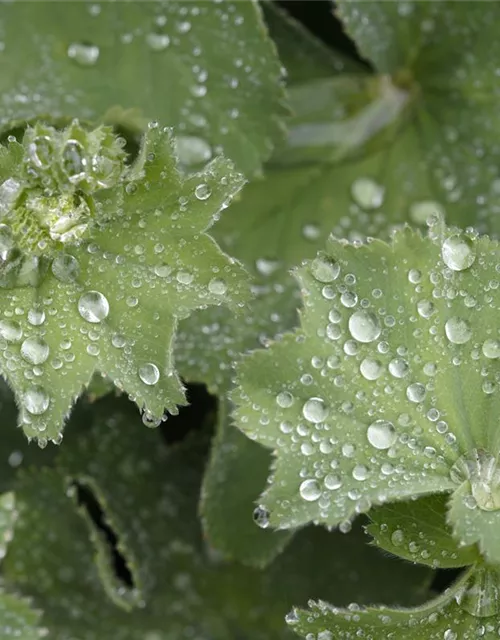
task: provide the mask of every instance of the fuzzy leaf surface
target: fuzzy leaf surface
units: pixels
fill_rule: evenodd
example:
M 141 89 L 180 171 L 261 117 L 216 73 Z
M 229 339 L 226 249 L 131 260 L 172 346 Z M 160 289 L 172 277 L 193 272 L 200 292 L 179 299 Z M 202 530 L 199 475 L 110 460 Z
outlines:
M 2 311 L 0 363 L 3 374 L 15 392 L 25 433 L 45 445 L 48 439 L 59 440 L 65 416 L 96 370 L 104 374 L 136 401 L 151 421 L 160 421 L 165 409 L 175 413 L 175 405 L 184 401 L 183 389 L 172 363 L 171 345 L 177 322 L 195 309 L 225 302 L 234 306 L 245 298 L 246 277 L 241 266 L 224 254 L 206 232 L 244 181 L 230 162 L 220 157 L 210 162 L 203 171 L 185 177 L 177 168 L 171 131 L 155 125 L 149 129 L 136 162 L 100 189 L 91 168 L 78 174 L 78 191 L 71 180 L 61 178 L 56 150 L 33 184 L 31 174 L 22 173 L 29 164 L 32 145 L 38 145 L 37 128 L 27 130 L 23 145 L 13 141 L 3 148 L 3 210 L 2 241 L 5 252 L 0 293 Z M 110 134 L 103 127 L 88 134 L 74 124 L 70 126 L 91 146 L 94 137 Z M 63 221 L 71 229 L 60 234 L 60 207 L 67 204 L 71 211 Z M 63 137 L 63 160 L 69 144 L 73 152 L 76 143 L 47 128 L 49 134 Z M 54 190 L 51 197 L 41 196 L 38 181 Z M 11 159 L 24 151 L 29 158 L 19 164 Z M 73 198 L 84 213 L 75 221 Z M 16 197 L 11 201 L 6 197 L 13 189 Z
M 445 211 L 449 223 L 465 226 L 472 224 L 489 233 L 499 234 L 497 213 L 500 205 L 498 162 L 500 146 L 498 108 L 500 86 L 492 59 L 497 59 L 500 54 L 495 26 L 500 17 L 500 6 L 494 2 L 487 6 L 470 3 L 448 2 L 360 2 L 356 0 L 340 0 L 338 14 L 363 55 L 373 63 L 381 78 L 390 79 L 390 83 L 407 95 L 408 102 L 399 126 L 398 136 L 406 131 L 416 140 L 415 154 L 407 158 L 406 165 L 412 165 L 417 174 L 428 182 L 430 194 L 413 188 L 412 174 L 402 167 L 401 172 L 406 178 L 399 185 L 400 194 L 410 193 L 415 206 L 420 201 L 434 203 L 434 207 Z
M 45 631 L 38 626 L 40 613 L 31 608 L 31 603 L 26 600 L 6 591 L 3 584 L 0 588 L 0 629 L 5 640 L 12 638 L 21 638 L 25 640 L 37 640 L 45 635 Z M 12 540 L 14 529 L 18 514 L 16 508 L 15 495 L 11 492 L 0 493 L 0 559 L 4 559 L 8 544 Z
M 257 2 L 198 2 L 70 3 L 54 3 L 42 1 L 28 3 L 17 1 L 3 5 L 0 26 L 5 58 L 0 84 L 2 112 L 0 127 L 4 130 L 34 119 L 65 122 L 74 118 L 96 122 L 108 121 L 132 130 L 141 130 L 145 122 L 154 119 L 179 127 L 181 154 L 189 164 L 201 164 L 223 150 L 248 175 L 259 172 L 263 160 L 268 157 L 275 141 L 282 138 L 281 119 L 285 114 L 283 89 L 280 82 L 280 64 L 265 28 Z
M 459 546 L 446 520 L 448 497 L 443 494 L 436 494 L 413 500 L 380 506 L 371 510 L 369 515 L 371 522 L 365 530 L 373 537 L 374 544 L 386 551 L 415 563 L 430 565 L 434 568 L 454 568 L 472 565 L 481 560 L 477 545 L 467 546 Z
M 477 566 L 470 571 L 442 595 L 421 607 L 410 609 L 391 609 L 387 607 L 368 608 L 352 605 L 346 609 L 341 609 L 324 602 L 310 602 L 310 610 L 295 610 L 288 618 L 292 628 L 301 636 L 311 640 L 349 640 L 359 637 L 365 637 L 375 640 L 406 638 L 410 640 L 472 640 L 478 637 L 492 639 L 497 637 L 500 628 L 498 574 L 495 570 Z
M 344 603 L 354 599 L 369 603 L 378 594 L 391 602 L 419 603 L 425 598 L 430 570 L 388 559 L 366 543 L 366 536 L 358 526 L 350 535 L 330 534 L 320 527 L 301 531 L 289 549 L 263 572 L 226 562 L 203 539 L 197 512 L 200 486 L 209 441 L 203 433 L 174 447 L 165 447 L 158 430 L 145 431 L 137 440 L 137 430 L 142 428 L 140 418 L 129 403 L 104 400 L 82 407 L 83 415 L 72 417 L 56 468 L 23 472 L 18 479 L 16 490 L 19 512 L 16 534 L 5 561 L 6 582 L 30 595 L 44 611 L 43 623 L 56 640 L 76 635 L 83 640 L 98 640 L 111 636 L 120 640 L 135 640 L 140 634 L 167 640 L 192 637 L 195 632 L 199 637 L 272 639 L 293 637 L 286 629 L 282 618 L 294 602 L 305 602 L 308 596 L 323 593 Z M 119 552 L 129 570 L 129 583 L 114 569 L 108 541 L 93 520 L 86 501 L 78 500 L 77 486 L 91 491 L 103 512 L 104 523 L 114 531 Z M 380 571 L 391 577 L 382 587 L 376 577 Z M 47 533 L 46 521 L 53 523 Z M 73 422 L 78 417 L 82 427 Z M 330 558 L 325 571 L 325 557 Z
M 229 418 L 230 409 L 224 396 L 232 385 L 233 372 L 232 363 L 240 352 L 256 346 L 264 340 L 296 324 L 296 308 L 300 303 L 296 284 L 287 271 L 304 257 L 312 257 L 330 232 L 336 216 L 332 199 L 321 202 L 311 197 L 312 191 L 299 198 L 293 189 L 308 184 L 310 170 L 304 178 L 303 172 L 275 173 L 269 167 L 265 177 L 246 186 L 239 201 L 235 201 L 214 229 L 215 237 L 224 249 L 241 260 L 253 277 L 254 299 L 248 303 L 245 314 L 236 319 L 222 308 L 201 311 L 181 323 L 176 343 L 176 362 L 184 379 L 204 382 L 221 397 L 218 432 L 213 443 L 211 460 L 206 470 L 201 506 L 206 535 L 212 544 L 225 555 L 253 565 L 261 566 L 272 559 L 290 538 L 290 533 L 263 531 L 252 523 L 252 514 L 264 485 L 270 461 L 269 454 L 264 448 L 243 437 L 233 426 Z M 272 4 L 266 4 L 265 9 L 269 27 L 277 42 L 281 59 L 286 66 L 290 81 L 297 82 L 306 74 L 311 77 L 340 72 L 349 63 L 333 52 L 326 53 L 322 45 Z M 226 517 L 229 504 L 234 518 Z M 241 522 L 248 523 L 242 535 Z
M 269 486 L 261 500 L 270 512 L 271 525 L 289 529 L 313 520 L 335 526 L 376 505 L 434 493 L 454 493 L 453 501 L 463 500 L 475 518 L 475 526 L 467 540 L 463 538 L 465 511 L 452 508 L 448 515 L 458 541 L 468 545 L 475 541 L 490 561 L 498 562 L 500 549 L 489 529 L 498 512 L 499 474 L 495 463 L 500 445 L 495 417 L 499 400 L 498 340 L 495 319 L 500 303 L 494 279 L 500 259 L 500 246 L 486 237 L 476 238 L 436 222 L 428 239 L 409 229 L 396 234 L 391 244 L 377 241 L 361 246 L 330 240 L 325 251 L 296 271 L 304 302 L 300 329 L 271 345 L 244 358 L 238 369 L 239 385 L 233 397 L 238 406 L 235 416 L 239 427 L 253 439 L 274 450 L 275 459 Z

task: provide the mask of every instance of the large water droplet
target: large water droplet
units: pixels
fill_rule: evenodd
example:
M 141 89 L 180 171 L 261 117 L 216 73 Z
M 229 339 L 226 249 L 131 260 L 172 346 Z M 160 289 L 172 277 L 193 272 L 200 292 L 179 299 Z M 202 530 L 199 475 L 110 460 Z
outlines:
M 389 364 L 388 368 L 391 375 L 397 378 L 402 378 L 406 376 L 409 371 L 409 366 L 407 361 L 402 358 L 394 358 Z
M 325 404 L 324 400 L 318 397 L 312 397 L 304 403 L 302 410 L 304 418 L 310 422 L 315 423 L 319 423 L 324 421 L 328 415 L 328 409 Z
M 334 281 L 338 276 L 340 272 L 340 266 L 336 261 L 320 255 L 311 262 L 311 271 L 316 280 L 323 283 L 328 283 Z
M 156 384 L 159 380 L 160 376 L 160 372 L 158 368 L 155 364 L 151 363 L 146 363 L 139 368 L 138 373 L 141 380 L 147 385 L 151 386 Z
M 24 359 L 31 364 L 38 365 L 46 361 L 49 355 L 50 350 L 48 344 L 43 339 L 35 337 L 30 337 L 23 341 L 21 348 L 21 354 Z
M 224 295 L 227 290 L 227 286 L 225 282 L 221 279 L 217 278 L 213 278 L 208 285 L 209 292 L 216 295 Z
M 176 139 L 176 150 L 179 161 L 186 166 L 197 165 L 208 162 L 212 156 L 212 148 L 206 141 L 201 138 L 194 136 L 178 136 Z
M 269 513 L 264 507 L 260 505 L 254 509 L 253 514 L 253 518 L 255 522 L 260 528 L 265 529 L 269 527 L 270 522 L 269 517 Z
M 82 144 L 76 140 L 68 140 L 64 147 L 62 155 L 62 162 L 63 168 L 70 181 L 73 183 L 77 183 L 81 180 L 86 177 L 85 169 L 86 165 L 86 161 Z
M 350 316 L 348 326 L 352 337 L 360 342 L 367 343 L 377 339 L 381 333 L 381 325 L 376 315 L 370 311 L 362 310 L 358 310 Z
M 41 415 L 49 408 L 50 398 L 46 391 L 40 386 L 35 386 L 28 389 L 24 394 L 23 403 L 28 412 L 34 415 Z
M 276 397 L 276 403 L 282 408 L 286 408 L 290 407 L 293 403 L 294 399 L 293 395 L 289 392 L 288 391 L 285 391 L 278 393 Z
M 305 500 L 311 502 L 315 501 L 319 499 L 321 495 L 321 491 L 318 482 L 314 479 L 309 479 L 302 482 L 299 488 L 300 496 Z
M 418 403 L 422 402 L 425 398 L 426 394 L 426 387 L 422 384 L 418 383 L 414 383 L 407 386 L 406 393 L 407 397 L 411 402 Z
M 68 46 L 67 53 L 68 57 L 76 62 L 79 66 L 93 66 L 98 60 L 100 53 L 99 47 L 88 43 L 73 43 Z
M 46 318 L 45 313 L 42 309 L 30 309 L 28 312 L 28 321 L 31 325 L 35 326 L 39 326 L 44 323 Z
M 195 195 L 197 199 L 202 201 L 206 200 L 210 197 L 211 193 L 211 190 L 209 186 L 205 183 L 200 183 L 195 189 Z
M 455 344 L 463 344 L 469 341 L 472 335 L 472 331 L 468 322 L 465 320 L 458 317 L 452 317 L 445 322 L 445 332 L 449 341 Z
M 7 261 L 12 251 L 15 247 L 15 243 L 11 228 L 4 224 L 0 224 L 0 259 L 3 261 Z M 0 211 L 1 209 L 1 200 L 0 202 Z
M 412 204 L 409 210 L 409 214 L 412 221 L 416 224 L 425 225 L 432 216 L 444 216 L 445 212 L 443 207 L 440 203 L 433 201 L 421 201 Z
M 396 442 L 397 434 L 393 424 L 391 422 L 381 419 L 379 419 L 372 423 L 368 428 L 367 433 L 367 437 L 370 444 L 377 449 L 382 450 L 388 449 Z
M 449 236 L 442 245 L 442 255 L 443 261 L 447 267 L 455 271 L 461 271 L 470 267 L 474 262 L 476 257 L 472 242 L 467 238 L 459 234 Z
M 0 320 L 0 336 L 9 342 L 19 342 L 23 335 L 23 331 L 20 324 L 14 321 L 4 320 Z
M 385 188 L 372 179 L 370 178 L 359 177 L 353 182 L 351 188 L 351 194 L 355 202 L 362 208 L 366 210 L 370 210 L 379 208 L 383 204 Z
M 380 361 L 370 358 L 365 358 L 360 364 L 360 371 L 364 378 L 368 380 L 373 380 L 377 379 L 381 375 L 383 371 L 383 367 Z
M 488 339 L 482 344 L 482 349 L 484 356 L 490 359 L 495 359 L 500 357 L 500 341 L 493 339 Z
M 151 32 L 146 35 L 146 41 L 149 47 L 154 51 L 164 51 L 169 46 L 170 42 L 170 38 L 167 34 L 157 33 Z
M 78 304 L 78 310 L 81 316 L 87 321 L 93 323 L 98 323 L 105 319 L 108 316 L 110 308 L 107 298 L 101 293 L 97 291 L 88 291 L 80 297 Z
M 70 254 L 58 254 L 54 259 L 51 266 L 52 272 L 57 279 L 64 283 L 74 282 L 78 278 L 80 270 L 78 260 Z

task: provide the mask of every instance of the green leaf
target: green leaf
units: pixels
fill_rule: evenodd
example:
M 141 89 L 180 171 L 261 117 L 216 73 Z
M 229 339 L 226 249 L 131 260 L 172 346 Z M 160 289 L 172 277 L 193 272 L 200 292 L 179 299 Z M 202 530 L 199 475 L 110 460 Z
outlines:
M 360 2 L 356 0 L 340 0 L 338 10 L 347 30 L 365 56 L 373 62 L 378 73 L 408 95 L 408 107 L 400 125 L 401 135 L 406 131 L 419 142 L 412 156 L 408 148 L 405 164 L 401 167 L 399 189 L 402 195 L 407 189 L 415 200 L 431 200 L 446 211 L 448 221 L 463 226 L 473 224 L 486 231 L 498 233 L 497 209 L 499 205 L 498 138 L 498 85 L 495 65 L 490 62 L 499 54 L 495 26 L 500 16 L 500 6 L 493 2 L 486 7 L 472 3 L 405 2 Z M 426 177 L 430 191 L 414 190 L 412 174 L 406 169 L 411 165 L 419 176 Z M 377 175 L 367 175 L 376 180 Z
M 448 498 L 444 495 L 437 494 L 405 502 L 384 505 L 374 508 L 370 513 L 371 524 L 365 529 L 374 539 L 374 543 L 382 549 L 416 563 L 429 565 L 435 568 L 455 568 L 474 564 L 481 559 L 476 546 L 459 546 L 446 522 L 446 515 Z M 465 536 L 460 536 L 463 541 Z
M 263 488 L 270 457 L 266 450 L 242 437 L 233 427 L 227 415 L 225 395 L 232 385 L 232 362 L 241 351 L 258 346 L 260 342 L 296 324 L 296 308 L 299 302 L 297 287 L 287 271 L 304 257 L 313 256 L 326 238 L 332 227 L 333 199 L 322 202 L 312 189 L 302 198 L 297 198 L 297 190 L 309 184 L 319 172 L 314 167 L 306 171 L 281 172 L 269 170 L 265 178 L 247 186 L 239 202 L 235 202 L 214 230 L 217 239 L 223 248 L 242 261 L 254 277 L 254 298 L 248 305 L 244 318 L 234 318 L 222 308 L 214 308 L 199 312 L 181 323 L 176 340 L 176 363 L 184 379 L 204 382 L 222 398 L 218 431 L 205 477 L 201 508 L 206 535 L 212 544 L 226 556 L 259 566 L 268 561 L 282 549 L 290 534 L 261 531 L 252 521 L 252 513 L 258 504 L 258 497 Z M 315 74 L 328 67 L 330 74 L 340 67 L 341 59 L 334 53 L 323 58 L 325 65 L 318 66 L 318 54 L 310 60 L 309 51 L 323 52 L 324 47 L 272 5 L 265 4 L 266 16 L 292 80 L 306 71 Z M 227 518 L 227 509 L 230 504 L 233 517 Z
M 254 439 L 275 451 L 276 458 L 269 485 L 261 501 L 270 512 L 271 526 L 290 528 L 313 520 L 335 526 L 376 505 L 434 493 L 459 492 L 467 497 L 468 508 L 474 510 L 476 539 L 487 558 L 494 563 L 500 559 L 500 548 L 488 532 L 493 514 L 498 514 L 499 474 L 495 463 L 500 449 L 497 426 L 500 345 L 495 320 L 500 303 L 496 280 L 500 258 L 498 243 L 445 227 L 436 220 L 428 239 L 408 229 L 395 235 L 391 245 L 377 240 L 361 247 L 330 239 L 326 251 L 297 271 L 305 307 L 300 328 L 269 347 L 245 357 L 238 370 L 239 386 L 233 397 L 239 406 L 235 415 L 239 427 Z M 459 543 L 472 544 L 475 533 L 463 540 L 465 510 L 451 510 L 449 516 Z
M 413 640 L 473 640 L 479 637 L 491 639 L 497 638 L 500 629 L 498 571 L 490 568 L 479 567 L 471 570 L 441 596 L 421 607 L 412 609 L 390 609 L 386 607 L 366 608 L 353 604 L 346 609 L 340 609 L 323 602 L 310 602 L 311 610 L 296 610 L 287 617 L 292 628 L 300 635 L 310 640 L 349 640 L 360 637 L 375 640 L 384 640 L 388 638 L 407 638 Z
M 241 266 L 224 254 L 206 232 L 244 180 L 234 171 L 232 163 L 220 157 L 209 163 L 204 170 L 186 177 L 177 170 L 171 131 L 152 124 L 144 139 L 138 159 L 127 169 L 122 163 L 118 141 L 105 126 L 88 133 L 75 122 L 63 132 L 39 125 L 26 131 L 22 145 L 12 141 L 4 152 L 2 245 L 5 256 L 0 293 L 3 315 L 0 325 L 2 371 L 15 392 L 20 411 L 20 422 L 28 436 L 38 438 L 39 444 L 60 439 L 63 420 L 74 400 L 98 370 L 131 396 L 145 413 L 145 421 L 155 424 L 161 420 L 165 409 L 176 413 L 176 404 L 184 402 L 183 388 L 172 364 L 171 345 L 178 320 L 197 308 L 227 302 L 235 308 L 245 297 L 246 276 Z M 27 161 L 9 163 L 7 158 L 18 155 L 21 148 Z
M 189 164 L 202 164 L 222 150 L 247 174 L 259 173 L 263 159 L 268 157 L 275 141 L 282 138 L 281 118 L 285 115 L 283 89 L 280 82 L 280 66 L 273 46 L 265 31 L 257 2 L 206 2 L 60 3 L 56 6 L 44 0 L 27 4 L 20 1 L 4 4 L 0 25 L 5 60 L 0 85 L 2 112 L 0 126 L 4 131 L 24 122 L 50 118 L 51 122 L 76 118 L 95 121 L 109 121 L 129 129 L 141 129 L 145 121 L 156 119 L 179 128 L 178 154 Z
M 416 603 L 425 598 L 430 571 L 387 558 L 365 543 L 366 536 L 358 526 L 348 536 L 314 527 L 299 533 L 291 546 L 264 572 L 223 561 L 203 540 L 197 513 L 200 484 L 207 450 L 207 438 L 202 434 L 171 448 L 164 447 L 158 430 L 146 431 L 137 439 L 140 420 L 130 404 L 103 399 L 85 408 L 84 415 L 72 417 L 66 436 L 65 447 L 60 449 L 58 468 L 20 474 L 16 491 L 19 514 L 16 534 L 4 563 L 7 583 L 31 595 L 44 612 L 44 623 L 55 640 L 75 636 L 87 640 L 113 637 L 120 640 L 135 639 L 139 636 L 171 640 L 185 637 L 187 627 L 194 636 L 232 640 L 236 637 L 261 639 L 290 638 L 282 619 L 293 602 L 305 601 L 309 595 L 322 593 L 346 603 L 354 598 L 367 603 L 379 594 L 391 602 Z M 82 486 L 102 508 L 104 524 L 115 532 L 116 547 L 130 573 L 128 582 L 113 569 L 108 543 L 92 518 L 88 498 L 81 499 Z M 382 585 L 376 576 L 381 572 L 392 578 Z M 73 421 L 78 417 L 81 427 Z
M 266 531 L 268 523 L 265 513 L 255 504 L 259 493 L 265 485 L 270 461 L 268 452 L 261 446 L 251 442 L 233 426 L 228 415 L 230 411 L 227 399 L 223 397 L 219 409 L 217 432 L 213 439 L 209 462 L 205 471 L 201 496 L 200 509 L 205 535 L 211 545 L 226 557 L 252 566 L 263 567 L 275 558 L 292 538 L 292 532 Z
M 309 81 L 315 78 L 322 78 L 337 74 L 359 72 L 361 68 L 359 64 L 340 52 L 332 49 L 318 39 L 306 28 L 286 11 L 273 2 L 267 0 L 262 3 L 265 20 L 271 36 L 278 50 L 280 59 L 286 70 L 288 83 L 293 85 Z
M 46 636 L 46 631 L 38 626 L 40 613 L 31 608 L 31 603 L 27 600 L 7 592 L 2 584 L 0 588 L 0 626 L 3 638 L 21 638 L 25 640 L 34 640 Z M 15 495 L 11 492 L 0 494 L 0 560 L 5 557 L 7 546 L 12 539 L 14 529 L 18 514 L 16 507 Z

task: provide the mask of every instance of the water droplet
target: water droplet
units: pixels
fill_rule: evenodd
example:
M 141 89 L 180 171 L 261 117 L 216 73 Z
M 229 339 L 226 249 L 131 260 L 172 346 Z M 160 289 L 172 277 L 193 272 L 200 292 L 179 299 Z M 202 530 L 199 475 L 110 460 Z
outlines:
M 372 423 L 368 428 L 367 433 L 367 437 L 370 444 L 377 449 L 381 450 L 388 449 L 396 442 L 397 434 L 393 424 L 391 422 L 381 419 L 379 419 Z
M 443 640 L 457 640 L 458 637 L 456 633 L 451 629 L 446 629 L 443 635 Z
M 377 379 L 381 375 L 383 371 L 383 367 L 380 361 L 370 358 L 365 358 L 360 364 L 360 371 L 364 378 L 368 380 L 373 380 Z
M 34 415 L 41 415 L 48 409 L 50 401 L 49 395 L 47 393 L 41 386 L 35 386 L 28 389 L 24 394 L 24 405 L 28 412 Z
M 315 501 L 319 499 L 321 495 L 321 491 L 318 482 L 314 479 L 309 479 L 302 482 L 299 488 L 300 496 L 305 500 L 311 502 Z
M 378 318 L 374 313 L 364 310 L 358 310 L 351 315 L 348 325 L 350 333 L 354 339 L 364 343 L 372 342 L 380 336 L 381 332 L 381 327 Z
M 449 341 L 455 344 L 463 344 L 469 341 L 472 335 L 472 331 L 469 324 L 466 320 L 456 317 L 452 317 L 445 322 L 445 332 Z
M 200 183 L 195 189 L 195 195 L 197 199 L 202 201 L 207 200 L 210 196 L 211 194 L 211 190 L 209 186 L 205 183 Z
M 360 481 L 365 481 L 368 476 L 368 469 L 363 465 L 356 465 L 353 470 L 352 475 L 355 480 Z
M 422 402 L 425 398 L 426 394 L 426 387 L 422 384 L 418 383 L 414 383 L 407 386 L 406 393 L 407 397 L 411 402 L 418 403 Z
M 99 323 L 108 316 L 110 308 L 107 298 L 101 293 L 97 291 L 88 291 L 80 297 L 78 304 L 78 310 L 83 319 L 91 323 Z
M 500 358 L 500 341 L 493 339 L 487 339 L 482 346 L 482 351 L 485 357 L 492 359 Z
M 330 490 L 335 490 L 339 489 L 342 485 L 342 481 L 340 477 L 337 475 L 333 474 L 329 474 L 325 476 L 324 483 L 326 488 Z
M 0 320 L 0 336 L 9 342 L 19 342 L 23 335 L 23 331 L 19 323 L 12 321 L 4 320 Z
M 35 337 L 25 339 L 21 346 L 21 354 L 24 359 L 31 364 L 38 365 L 46 361 L 49 355 L 50 350 L 48 344 L 43 339 Z
M 388 368 L 391 375 L 397 378 L 403 378 L 408 374 L 409 370 L 409 366 L 406 360 L 402 358 L 394 358 L 389 364 Z
M 293 395 L 289 392 L 288 391 L 284 391 L 279 393 L 276 397 L 276 403 L 282 408 L 286 408 L 290 407 L 293 403 L 294 399 Z
M 151 363 L 146 363 L 139 368 L 138 373 L 141 380 L 147 385 L 151 386 L 156 384 L 159 380 L 160 376 L 160 372 L 158 368 L 155 364 Z
M 70 254 L 58 254 L 54 259 L 51 266 L 52 272 L 59 281 L 66 283 L 74 282 L 78 278 L 80 271 L 79 263 L 75 257 Z
M 181 284 L 187 285 L 191 284 L 194 278 L 193 274 L 190 273 L 185 271 L 179 271 L 176 275 L 176 277 L 177 281 Z
M 211 158 L 213 154 L 211 146 L 206 141 L 199 137 L 193 136 L 178 136 L 176 139 L 176 150 L 179 161 L 186 166 L 197 165 L 208 162 Z
M 9 178 L 0 185 L 0 214 L 7 214 L 15 205 L 18 198 L 23 190 L 20 182 L 12 178 Z M 11 242 L 8 236 L 13 237 L 10 228 L 6 225 L 2 225 L 2 245 L 6 242 Z
M 428 300 L 422 300 L 417 303 L 417 310 L 421 318 L 427 319 L 430 318 L 435 311 L 435 306 L 433 302 Z
M 352 183 L 351 190 L 351 194 L 355 202 L 362 208 L 366 210 L 370 210 L 379 208 L 383 204 L 385 188 L 372 179 L 362 177 L 357 179 Z
M 412 204 L 408 212 L 413 223 L 420 225 L 425 225 L 432 216 L 437 216 L 444 217 L 445 212 L 443 207 L 440 203 L 433 201 L 421 201 Z
M 338 276 L 340 272 L 340 267 L 337 262 L 324 256 L 319 256 L 311 262 L 311 271 L 316 280 L 323 283 L 328 283 L 334 281 Z
M 225 282 L 221 279 L 215 278 L 209 281 L 208 288 L 211 293 L 217 295 L 224 295 L 227 290 L 227 286 Z
M 403 530 L 397 529 L 392 533 L 391 537 L 391 541 L 394 546 L 401 546 L 404 542 L 405 538 Z
M 76 140 L 68 140 L 65 145 L 62 154 L 62 162 L 63 168 L 71 183 L 77 183 L 86 177 L 85 169 L 86 165 L 86 160 L 82 144 Z
M 146 41 L 148 45 L 153 51 L 157 51 L 159 52 L 164 50 L 169 47 L 170 42 L 170 38 L 167 34 L 157 33 L 152 32 L 146 35 Z
M 45 312 L 41 309 L 29 309 L 27 317 L 29 323 L 34 326 L 38 326 L 42 325 L 45 321 L 46 315 L 45 317 Z
M 68 46 L 67 53 L 68 57 L 76 62 L 78 65 L 87 67 L 95 65 L 99 57 L 100 53 L 99 47 L 88 43 L 73 43 Z
M 324 421 L 328 415 L 329 411 L 325 404 L 324 400 L 318 397 L 312 397 L 304 403 L 302 410 L 303 415 L 306 420 L 313 423 L 319 423 Z
M 254 521 L 260 528 L 265 529 L 269 527 L 270 522 L 269 518 L 270 514 L 263 506 L 260 505 L 254 509 L 253 513 L 253 517 Z
M 447 267 L 455 271 L 461 271 L 470 267 L 475 262 L 475 252 L 471 240 L 459 234 L 455 234 L 447 238 L 443 244 L 441 253 L 442 255 L 443 261 Z

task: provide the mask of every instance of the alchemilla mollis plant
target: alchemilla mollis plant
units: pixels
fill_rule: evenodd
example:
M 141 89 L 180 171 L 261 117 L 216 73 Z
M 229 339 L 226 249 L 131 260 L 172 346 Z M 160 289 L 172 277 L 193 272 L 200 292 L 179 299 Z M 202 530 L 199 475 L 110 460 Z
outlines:
M 0 2 L 0 332 L 2 438 L 0 442 L 0 639 L 109 640 L 355 640 L 474 640 L 500 637 L 500 139 L 500 53 L 497 43 L 500 7 L 496 2 L 342 0 L 295 4 L 311 31 L 273 2 L 216 0 L 50 3 Z M 323 21 L 332 30 L 320 40 L 313 33 Z

